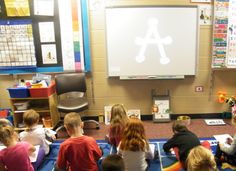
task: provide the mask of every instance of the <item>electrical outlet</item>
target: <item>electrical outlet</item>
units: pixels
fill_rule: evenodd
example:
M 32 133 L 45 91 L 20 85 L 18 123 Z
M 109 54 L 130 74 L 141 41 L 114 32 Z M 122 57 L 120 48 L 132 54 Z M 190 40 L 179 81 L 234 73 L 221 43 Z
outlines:
M 203 86 L 195 86 L 195 92 L 203 92 Z

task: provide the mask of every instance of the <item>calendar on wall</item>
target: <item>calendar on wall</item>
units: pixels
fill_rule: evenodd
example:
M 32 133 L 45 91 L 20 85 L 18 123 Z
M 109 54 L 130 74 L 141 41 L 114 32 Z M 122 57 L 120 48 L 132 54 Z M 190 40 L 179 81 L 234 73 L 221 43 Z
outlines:
M 213 34 L 212 63 L 212 68 L 236 68 L 236 0 L 215 0 L 214 7 L 214 17 Z
M 39 72 L 87 71 L 91 71 L 90 52 L 90 46 L 88 18 L 88 6 L 86 0 L 1 0 L 0 3 L 0 74 L 13 74 Z
M 18 66 L 21 67 L 29 67 L 35 66 L 36 68 L 36 63 L 35 50 L 34 41 L 32 31 L 33 31 L 32 26 L 32 21 L 30 20 L 14 20 L 8 21 L 4 20 L 0 20 L 0 68 L 5 68 Z

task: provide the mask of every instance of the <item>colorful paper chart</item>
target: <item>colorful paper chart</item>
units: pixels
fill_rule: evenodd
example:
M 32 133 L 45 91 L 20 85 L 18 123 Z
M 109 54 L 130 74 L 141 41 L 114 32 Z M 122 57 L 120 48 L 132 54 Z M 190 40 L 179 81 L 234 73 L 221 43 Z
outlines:
M 215 8 L 213 36 L 213 51 L 212 68 L 235 68 L 236 66 L 236 1 L 234 0 L 215 0 Z

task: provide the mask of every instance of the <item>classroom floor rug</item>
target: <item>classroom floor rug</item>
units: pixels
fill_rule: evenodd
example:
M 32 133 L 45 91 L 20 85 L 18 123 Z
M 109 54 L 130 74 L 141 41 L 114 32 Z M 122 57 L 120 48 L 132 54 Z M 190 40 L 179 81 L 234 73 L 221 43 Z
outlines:
M 160 151 L 159 152 L 159 158 L 156 160 L 152 160 L 150 163 L 149 171 L 184 171 L 181 167 L 179 163 L 176 159 L 174 154 L 169 153 L 165 153 L 162 148 L 163 144 L 167 141 L 163 139 L 154 139 L 149 141 L 149 143 L 154 145 L 156 150 Z M 52 171 L 54 170 L 54 166 L 56 162 L 59 149 L 60 145 L 61 142 L 55 142 L 51 144 L 51 150 L 49 154 L 45 158 L 45 159 L 42 164 L 38 170 L 39 171 Z M 98 145 L 103 149 L 103 156 L 102 158 L 106 157 L 109 154 L 114 153 L 114 149 L 104 140 L 97 140 Z M 210 142 L 213 153 L 215 152 L 217 141 L 213 138 L 203 138 L 199 139 L 202 141 L 206 140 Z M 226 164 L 223 164 L 219 169 L 219 171 L 231 171 L 236 170 L 235 168 L 231 168 L 231 166 Z M 98 166 L 100 167 L 102 160 L 102 159 L 98 162 Z M 101 168 L 98 169 L 101 171 Z

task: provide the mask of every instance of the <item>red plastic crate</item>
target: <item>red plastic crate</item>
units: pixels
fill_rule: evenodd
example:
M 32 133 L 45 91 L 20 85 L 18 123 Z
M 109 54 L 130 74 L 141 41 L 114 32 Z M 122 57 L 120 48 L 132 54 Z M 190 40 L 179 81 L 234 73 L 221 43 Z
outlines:
M 52 81 L 50 86 L 45 88 L 31 88 L 29 89 L 30 93 L 30 96 L 33 97 L 48 97 L 54 93 L 55 93 L 55 83 L 56 82 Z

